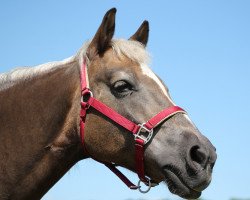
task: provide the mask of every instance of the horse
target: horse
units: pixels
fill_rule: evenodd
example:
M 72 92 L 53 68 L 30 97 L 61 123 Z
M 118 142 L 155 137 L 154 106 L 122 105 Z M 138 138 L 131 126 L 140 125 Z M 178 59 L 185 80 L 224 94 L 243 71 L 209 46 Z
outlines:
M 7 200 L 39 199 L 71 168 L 82 159 L 92 158 L 103 163 L 119 176 L 131 189 L 141 189 L 139 185 L 134 185 L 114 167 L 120 166 L 137 173 L 141 182 L 146 184 L 149 188 L 161 182 L 165 182 L 171 192 L 183 198 L 198 198 L 211 181 L 212 171 L 217 157 L 215 148 L 207 138 L 202 135 L 183 109 L 175 105 L 171 98 L 167 87 L 155 73 L 149 67 L 150 56 L 146 49 L 149 33 L 149 21 L 144 21 L 137 31 L 127 40 L 114 38 L 116 8 L 112 8 L 105 15 L 102 22 L 92 40 L 86 42 L 76 55 L 62 61 L 53 62 L 32 67 L 24 67 L 0 75 L 0 199 Z

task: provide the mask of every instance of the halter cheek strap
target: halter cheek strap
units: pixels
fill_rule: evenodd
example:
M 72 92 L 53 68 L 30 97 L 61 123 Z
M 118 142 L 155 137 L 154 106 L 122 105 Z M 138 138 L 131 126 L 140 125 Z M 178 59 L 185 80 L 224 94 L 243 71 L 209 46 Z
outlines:
M 178 113 L 186 113 L 183 109 L 177 106 L 172 106 L 163 110 L 145 123 L 141 124 L 136 124 L 121 115 L 109 107 L 93 97 L 91 90 L 89 89 L 88 76 L 86 62 L 84 61 L 81 67 L 80 77 L 81 83 L 81 96 L 80 127 L 80 131 L 81 141 L 86 152 L 88 152 L 84 144 L 84 134 L 85 122 L 87 111 L 90 107 L 101 113 L 125 129 L 133 134 L 135 139 L 135 155 L 136 171 L 140 180 L 137 186 L 134 184 L 117 169 L 113 163 L 107 163 L 99 160 L 93 157 L 92 158 L 104 164 L 114 173 L 131 189 L 138 189 L 143 193 L 148 192 L 152 185 L 151 180 L 145 175 L 144 166 L 144 148 L 145 144 L 149 142 L 153 135 L 153 129 L 164 121 L 168 119 L 172 116 Z M 140 184 L 141 182 L 145 183 L 149 187 L 145 192 L 140 189 Z

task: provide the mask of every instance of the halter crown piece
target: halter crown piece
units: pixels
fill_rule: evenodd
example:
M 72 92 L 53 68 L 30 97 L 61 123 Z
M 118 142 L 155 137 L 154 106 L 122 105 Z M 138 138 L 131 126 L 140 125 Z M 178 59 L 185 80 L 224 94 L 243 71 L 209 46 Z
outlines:
M 157 185 L 150 178 L 145 175 L 144 166 L 144 145 L 149 142 L 152 138 L 153 134 L 153 129 L 164 121 L 168 119 L 172 116 L 178 113 L 186 113 L 183 109 L 177 106 L 172 106 L 163 110 L 145 123 L 140 124 L 136 124 L 121 115 L 109 107 L 93 97 L 93 94 L 89 88 L 89 83 L 86 63 L 85 58 L 82 64 L 80 72 L 81 90 L 81 100 L 80 123 L 80 131 L 81 141 L 83 145 L 85 151 L 89 154 L 84 144 L 84 132 L 85 122 L 87 111 L 90 107 L 101 113 L 119 125 L 133 134 L 135 139 L 135 161 L 136 165 L 135 168 L 139 177 L 139 181 L 137 185 L 134 184 L 124 175 L 116 168 L 114 163 L 109 163 L 101 161 L 91 156 L 94 159 L 99 162 L 104 164 L 114 173 L 131 189 L 138 189 L 140 192 L 145 193 L 149 191 L 151 187 Z M 142 190 L 140 185 L 142 182 L 149 187 L 145 190 Z

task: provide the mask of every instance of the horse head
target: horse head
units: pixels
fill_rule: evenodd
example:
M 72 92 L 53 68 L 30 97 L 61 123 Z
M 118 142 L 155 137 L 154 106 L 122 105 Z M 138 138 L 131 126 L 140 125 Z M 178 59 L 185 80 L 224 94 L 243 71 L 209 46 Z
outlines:
M 89 87 L 93 93 L 94 97 L 134 123 L 139 124 L 144 122 L 151 118 L 164 109 L 175 105 L 171 98 L 167 87 L 153 71 L 149 68 L 149 55 L 145 48 L 147 44 L 149 32 L 149 24 L 146 20 L 128 40 L 120 40 L 112 39 L 114 34 L 116 9 L 111 9 L 106 13 L 100 26 L 92 40 L 79 52 L 80 64 L 85 60 L 87 64 L 89 79 Z M 155 128 L 152 138 L 146 145 L 144 154 L 145 174 L 152 179 L 155 183 L 166 182 L 171 192 L 185 198 L 198 198 L 203 190 L 208 186 L 211 180 L 212 169 L 216 160 L 216 151 L 214 147 L 206 137 L 202 135 L 190 119 L 185 113 L 179 113 L 165 120 L 161 121 L 160 125 Z M 84 145 L 88 152 L 87 156 L 91 156 L 98 160 L 105 162 L 113 163 L 131 170 L 135 172 L 135 141 L 134 136 L 111 120 L 94 109 L 90 108 L 86 117 L 86 123 L 84 139 Z

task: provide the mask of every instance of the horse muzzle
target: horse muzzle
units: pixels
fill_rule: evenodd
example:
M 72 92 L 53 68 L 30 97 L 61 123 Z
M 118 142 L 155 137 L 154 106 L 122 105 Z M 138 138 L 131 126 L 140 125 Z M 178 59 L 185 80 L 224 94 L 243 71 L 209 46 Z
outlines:
M 165 181 L 168 186 L 170 191 L 175 194 L 181 197 L 190 199 L 190 198 L 194 199 L 199 197 L 204 189 L 207 188 L 211 181 L 212 172 L 217 156 L 215 148 L 205 136 L 201 135 L 197 129 L 189 129 L 183 128 L 182 131 L 169 133 L 168 128 L 164 128 L 159 133 L 159 138 L 155 140 L 162 144 L 151 144 L 154 146 L 165 146 L 157 152 L 157 162 L 165 178 Z M 173 130 L 170 126 L 165 126 Z M 169 134 L 165 134 L 167 130 Z

